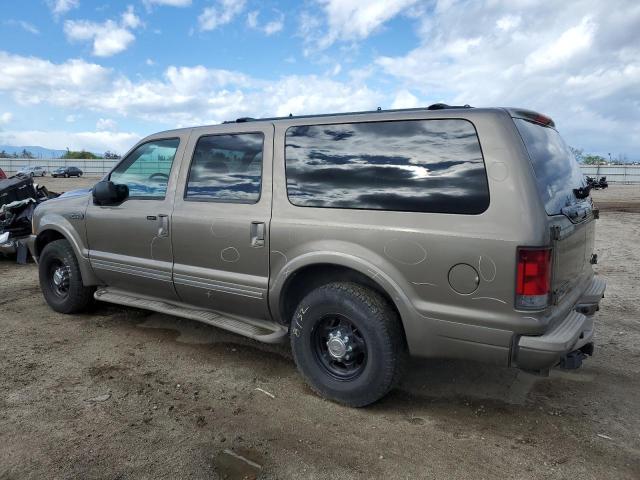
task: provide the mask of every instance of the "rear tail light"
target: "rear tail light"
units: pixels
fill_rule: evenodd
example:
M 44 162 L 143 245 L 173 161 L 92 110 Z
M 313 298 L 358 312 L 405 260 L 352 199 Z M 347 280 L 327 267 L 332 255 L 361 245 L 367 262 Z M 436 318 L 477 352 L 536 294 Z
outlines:
M 519 248 L 517 252 L 516 298 L 516 307 L 527 309 L 540 309 L 548 306 L 551 292 L 551 266 L 552 252 L 550 248 Z

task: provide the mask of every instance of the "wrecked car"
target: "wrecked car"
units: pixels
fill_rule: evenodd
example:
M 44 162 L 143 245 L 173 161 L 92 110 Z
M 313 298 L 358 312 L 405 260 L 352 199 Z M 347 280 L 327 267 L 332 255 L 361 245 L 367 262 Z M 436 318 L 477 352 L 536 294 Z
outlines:
M 142 139 L 95 188 L 45 202 L 35 209 L 29 248 L 39 263 L 39 279 L 45 300 L 58 313 L 82 312 L 93 299 L 155 311 L 199 321 L 264 342 L 290 341 L 295 363 L 310 386 L 323 397 L 358 408 L 380 399 L 400 381 L 408 356 L 459 358 L 518 368 L 543 375 L 553 366 L 576 369 L 593 350 L 594 321 L 606 284 L 592 269 L 597 213 L 576 160 L 548 116 L 522 109 L 454 107 L 438 104 L 430 108 L 260 119 L 244 118 L 218 125 L 165 131 Z
M 18 253 L 18 260 L 21 264 L 26 262 L 28 250 L 26 241 L 32 230 L 32 218 L 35 207 L 40 203 L 51 198 L 55 198 L 57 194 L 50 192 L 43 186 L 35 185 L 31 177 L 17 175 L 10 178 L 0 179 L 0 253 L 6 255 Z

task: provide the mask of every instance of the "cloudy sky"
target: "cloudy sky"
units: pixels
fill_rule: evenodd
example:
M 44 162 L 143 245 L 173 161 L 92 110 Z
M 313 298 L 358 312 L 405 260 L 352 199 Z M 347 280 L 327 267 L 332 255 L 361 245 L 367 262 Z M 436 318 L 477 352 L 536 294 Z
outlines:
M 440 101 L 477 106 L 522 106 L 551 115 L 569 144 L 599 154 L 626 154 L 629 160 L 640 160 L 640 2 L 633 0 L 542 1 L 538 0 L 438 1 L 410 0 L 308 0 L 297 2 L 245 0 L 138 0 L 105 2 L 98 0 L 5 0 L 0 7 L 0 144 L 37 145 L 53 148 L 125 151 L 143 135 L 179 126 L 214 123 L 242 116 L 264 116 L 422 106 Z

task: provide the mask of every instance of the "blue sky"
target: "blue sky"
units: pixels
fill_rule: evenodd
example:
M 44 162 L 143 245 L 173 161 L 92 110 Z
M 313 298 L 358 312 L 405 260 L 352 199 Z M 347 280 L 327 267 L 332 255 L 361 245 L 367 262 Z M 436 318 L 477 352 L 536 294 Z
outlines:
M 37 145 L 53 148 L 125 151 L 144 135 L 173 127 L 212 123 L 243 116 L 267 116 L 381 108 L 425 106 L 434 102 L 467 103 L 476 106 L 523 106 L 552 116 L 568 142 L 587 151 L 640 161 L 640 3 L 631 0 L 546 2 L 529 0 L 445 1 L 395 0 L 309 0 L 298 2 L 235 0 L 138 0 L 108 2 L 83 0 L 26 0 L 1 2 L 0 11 L 0 144 Z

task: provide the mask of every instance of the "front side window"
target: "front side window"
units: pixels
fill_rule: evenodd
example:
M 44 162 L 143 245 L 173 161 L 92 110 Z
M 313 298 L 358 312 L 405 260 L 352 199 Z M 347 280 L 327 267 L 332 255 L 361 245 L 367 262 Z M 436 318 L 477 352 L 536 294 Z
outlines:
M 286 133 L 286 169 L 288 197 L 297 206 L 468 214 L 480 214 L 489 206 L 489 193 L 483 157 L 474 125 L 465 120 L 447 120 L 414 120 L 302 126 L 290 127 Z
M 165 197 L 168 182 L 173 162 L 179 143 L 179 139 L 170 139 L 156 140 L 142 144 L 123 160 L 111 173 L 109 179 L 114 183 L 127 185 L 129 189 L 129 198 L 161 199 Z
M 213 201 L 233 203 L 255 203 L 260 199 L 261 187 L 263 148 L 264 137 L 262 133 L 244 133 L 204 136 L 199 139 L 195 148 L 192 162 L 190 168 L 185 195 L 185 200 Z

